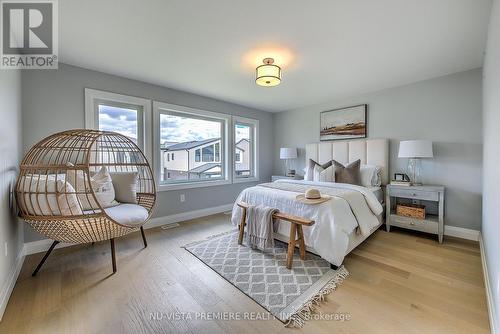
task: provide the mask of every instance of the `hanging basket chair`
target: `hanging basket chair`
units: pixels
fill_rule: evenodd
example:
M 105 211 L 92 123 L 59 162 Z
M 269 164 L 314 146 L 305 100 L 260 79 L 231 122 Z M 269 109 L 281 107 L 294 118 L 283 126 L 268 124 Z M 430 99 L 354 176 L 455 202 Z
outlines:
M 41 234 L 58 242 L 86 243 L 113 239 L 139 229 L 150 218 L 156 199 L 155 184 L 151 168 L 146 158 L 137 145 L 126 136 L 113 132 L 79 129 L 57 133 L 42 140 L 33 146 L 25 156 L 20 165 L 20 172 L 16 185 L 16 197 L 21 217 Z M 117 191 L 125 187 L 117 182 L 125 178 L 136 180 L 125 184 L 126 191 L 120 195 Z M 106 188 L 97 178 L 102 178 L 109 183 L 111 176 L 113 186 Z M 110 195 L 118 200 L 125 197 L 126 202 L 110 200 Z M 114 194 L 108 193 L 112 187 Z

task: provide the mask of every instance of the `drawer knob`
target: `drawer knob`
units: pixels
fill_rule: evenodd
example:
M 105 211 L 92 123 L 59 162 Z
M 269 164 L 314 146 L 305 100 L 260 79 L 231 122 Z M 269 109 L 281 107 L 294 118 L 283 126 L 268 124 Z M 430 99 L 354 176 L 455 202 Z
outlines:
M 415 225 L 415 222 L 411 221 L 410 224 L 411 225 Z
M 416 196 L 416 193 L 412 193 L 412 196 Z

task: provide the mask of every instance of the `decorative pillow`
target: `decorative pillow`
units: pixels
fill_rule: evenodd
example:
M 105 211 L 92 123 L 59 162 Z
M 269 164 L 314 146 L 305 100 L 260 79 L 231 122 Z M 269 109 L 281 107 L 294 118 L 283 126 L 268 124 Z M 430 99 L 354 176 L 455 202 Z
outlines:
M 334 168 L 333 165 L 331 165 L 325 169 L 319 165 L 315 165 L 313 171 L 313 181 L 318 182 L 335 182 L 334 174 L 333 172 Z
M 356 185 L 360 185 L 360 168 L 361 160 L 359 159 L 345 166 L 338 162 L 333 160 L 335 178 L 335 182 L 352 184 Z
M 96 173 L 91 175 L 90 180 L 92 189 L 93 189 L 98 202 L 103 208 L 114 206 L 120 204 L 115 201 L 115 193 L 111 177 L 105 166 L 104 166 Z M 78 198 L 82 204 L 83 210 L 92 210 L 99 209 L 99 206 L 94 199 L 90 192 L 90 187 L 88 183 L 88 180 L 83 170 L 67 170 L 66 175 L 67 181 L 79 192 L 88 192 L 85 194 L 78 194 Z M 69 162 L 68 165 L 72 165 Z
M 137 204 L 137 198 L 136 194 L 137 190 L 138 174 L 137 172 L 121 172 L 119 173 L 111 173 L 111 177 L 112 181 L 115 191 L 115 199 L 122 203 L 130 203 Z
M 324 169 L 326 169 L 330 166 L 332 165 L 332 161 L 329 161 L 322 165 L 311 159 L 309 159 L 308 164 L 307 164 L 305 173 L 304 180 L 309 181 L 314 181 L 314 168 L 315 166 L 319 166 Z
M 52 216 L 63 215 L 67 216 L 74 215 L 82 215 L 82 210 L 74 189 L 69 182 L 65 182 L 64 175 L 49 175 L 32 174 L 21 177 L 19 181 L 23 194 L 19 198 L 19 205 L 30 214 L 35 215 L 41 215 Z
M 360 168 L 360 184 L 365 187 L 377 187 L 381 185 L 381 170 L 378 166 L 372 165 L 361 165 Z

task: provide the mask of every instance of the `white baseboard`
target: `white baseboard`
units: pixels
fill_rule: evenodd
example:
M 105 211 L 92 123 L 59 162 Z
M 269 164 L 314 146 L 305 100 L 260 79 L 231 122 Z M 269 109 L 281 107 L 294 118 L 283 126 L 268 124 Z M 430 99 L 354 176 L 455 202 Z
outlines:
M 465 228 L 458 227 L 445 225 L 444 228 L 444 235 L 449 236 L 456 237 L 469 240 L 478 241 L 479 241 L 479 237 L 480 233 L 478 230 L 474 230 Z
M 14 267 L 12 271 L 7 279 L 4 283 L 0 292 L 0 321 L 1 321 L 6 308 L 10 297 L 24 262 L 25 257 L 22 250 L 21 250 L 15 261 Z
M 177 214 L 159 217 L 152 219 L 144 225 L 145 230 L 171 223 L 176 223 L 206 216 L 232 210 L 234 204 L 227 204 L 220 206 L 191 211 Z M 24 256 L 47 251 L 54 240 L 49 239 L 45 239 L 24 243 Z M 60 243 L 54 248 L 57 249 L 74 245 L 69 243 Z
M 29 242 L 24 243 L 24 245 L 23 252 L 25 256 L 42 252 L 46 252 L 49 248 L 53 241 L 52 239 L 44 239 L 40 240 Z M 56 245 L 55 249 L 64 248 L 75 244 L 67 243 L 60 243 Z
M 498 329 L 497 331 L 496 316 L 495 318 L 496 312 L 495 305 L 493 301 L 493 297 L 489 277 L 487 264 L 485 256 L 484 247 L 484 242 L 481 233 L 479 235 L 479 240 L 481 259 L 482 264 L 484 281 L 487 299 L 488 313 L 489 314 L 490 330 L 492 334 L 499 333 Z
M 182 213 L 166 216 L 154 218 L 144 225 L 145 229 L 153 228 L 159 226 L 171 223 L 176 223 L 180 222 L 194 219 L 202 217 L 232 210 L 234 204 L 229 204 L 203 209 L 190 211 Z

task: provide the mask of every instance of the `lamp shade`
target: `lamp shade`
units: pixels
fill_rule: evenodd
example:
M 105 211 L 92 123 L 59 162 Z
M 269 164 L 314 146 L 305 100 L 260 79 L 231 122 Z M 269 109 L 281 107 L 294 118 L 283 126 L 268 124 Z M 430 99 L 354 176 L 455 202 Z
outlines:
M 398 158 L 433 158 L 433 152 L 432 141 L 424 140 L 409 140 L 400 142 Z
M 276 86 L 280 84 L 281 80 L 281 68 L 278 66 L 273 64 L 275 60 L 271 58 L 267 58 L 263 60 L 264 64 L 256 68 L 256 83 L 261 86 L 268 87 Z
M 297 149 L 295 148 L 280 148 L 280 159 L 293 159 L 297 158 Z

